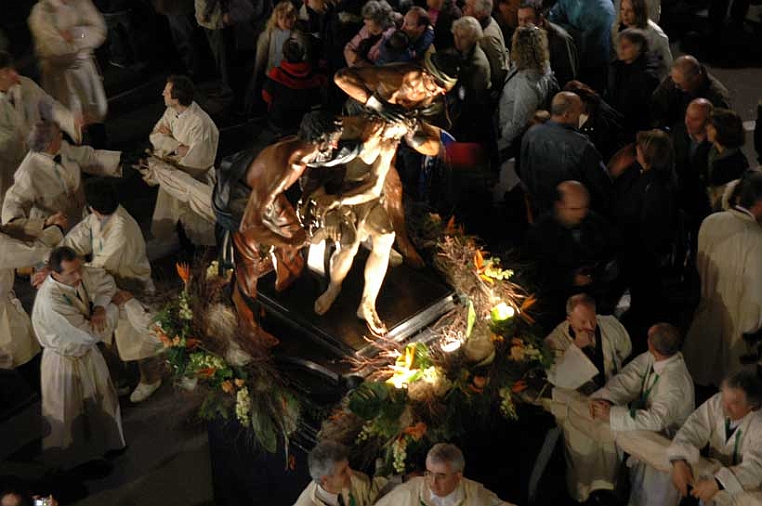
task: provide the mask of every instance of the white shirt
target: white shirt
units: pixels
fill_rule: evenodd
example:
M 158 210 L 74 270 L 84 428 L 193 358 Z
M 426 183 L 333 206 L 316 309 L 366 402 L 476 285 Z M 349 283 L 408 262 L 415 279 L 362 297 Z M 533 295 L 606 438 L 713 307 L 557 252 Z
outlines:
M 446 496 L 442 497 L 435 495 L 434 492 L 429 489 L 429 499 L 431 506 L 454 506 L 464 499 L 463 487 L 459 484 L 458 487 L 452 492 Z

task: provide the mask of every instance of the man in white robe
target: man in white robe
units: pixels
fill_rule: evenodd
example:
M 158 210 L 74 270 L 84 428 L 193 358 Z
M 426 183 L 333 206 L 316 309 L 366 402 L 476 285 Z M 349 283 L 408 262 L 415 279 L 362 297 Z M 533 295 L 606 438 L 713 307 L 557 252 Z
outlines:
M 389 480 L 383 477 L 376 477 L 372 479 L 363 473 L 351 469 L 348 462 L 349 451 L 345 446 L 333 441 L 328 440 L 318 443 L 308 455 L 308 467 L 310 475 L 313 481 L 305 488 L 295 502 L 294 506 L 338 506 L 342 505 L 367 506 L 374 504 L 379 495 Z
M 120 310 L 111 302 L 117 290 L 113 278 L 101 269 L 84 267 L 76 252 L 67 247 L 58 247 L 51 252 L 49 262 L 52 271 L 39 289 L 32 313 L 33 327 L 43 349 L 41 369 L 42 415 L 51 428 L 43 442 L 46 459 L 64 467 L 74 466 L 102 457 L 107 451 L 125 448 L 118 398 L 104 359 L 96 344 L 114 331 Z
M 186 76 L 170 76 L 164 89 L 163 96 L 167 109 L 150 134 L 154 155 L 170 162 L 202 183 L 212 186 L 214 172 L 209 170 L 213 168 L 217 153 L 219 134 L 217 127 L 205 111 L 194 100 L 194 91 L 192 82 Z M 156 242 L 157 256 L 168 253 L 179 244 L 176 228 L 176 223 L 181 222 L 188 237 L 194 244 L 207 245 L 215 244 L 213 229 L 206 220 L 199 216 L 186 204 L 173 197 L 160 187 L 152 222 L 151 231 Z
M 612 316 L 597 315 L 594 299 L 585 294 L 578 294 L 569 298 L 566 308 L 567 319 L 556 327 L 546 338 L 545 342 L 556 354 L 556 359 L 548 374 L 548 381 L 554 385 L 554 399 L 556 389 L 569 389 L 588 394 L 604 386 L 608 380 L 622 369 L 622 364 L 632 351 L 631 340 L 625 328 Z M 614 440 L 598 441 L 571 419 L 557 419 L 564 436 L 565 452 L 567 467 L 566 480 L 570 496 L 578 502 L 587 502 L 591 492 L 598 490 L 614 490 L 615 484 L 611 473 L 600 473 L 599 469 L 615 468 L 619 460 Z M 592 457 L 599 463 L 597 467 L 576 464 Z
M 674 326 L 661 322 L 651 327 L 648 332 L 648 351 L 635 358 L 618 374 L 609 380 L 604 387 L 591 396 L 590 407 L 593 418 L 608 422 L 612 431 L 653 431 L 671 437 L 694 410 L 694 395 L 693 382 L 680 352 L 681 336 Z M 670 474 L 659 471 L 631 457 L 627 462 L 629 468 L 632 487 L 628 505 L 633 506 L 676 506 L 679 502 L 679 494 L 672 484 Z M 586 462 L 576 462 L 577 466 L 596 466 L 597 462 L 592 459 Z M 600 470 L 616 478 L 618 468 Z
M 721 390 L 693 412 L 675 436 L 667 452 L 672 468 L 673 483 L 683 496 L 691 495 L 701 500 L 705 506 L 712 506 L 716 495 L 721 489 L 732 497 L 747 491 L 759 490 L 762 484 L 762 415 L 759 409 L 762 404 L 762 386 L 756 373 L 742 370 L 730 374 L 722 383 Z M 700 452 L 708 444 L 709 456 L 717 464 L 714 469 L 699 471 Z
M 85 200 L 82 185 L 82 171 L 95 175 L 114 176 L 121 176 L 120 151 L 95 150 L 87 146 L 73 146 L 62 139 L 60 130 L 54 123 L 42 122 L 35 125 L 30 136 L 30 150 L 15 173 L 13 186 L 6 193 L 2 208 L 2 224 L 14 223 L 15 226 L 23 226 L 29 235 L 34 235 L 39 232 L 45 219 L 56 212 L 64 212 L 69 222 L 69 226 L 73 226 L 83 219 L 85 211 Z
M 717 385 L 725 375 L 741 368 L 740 357 L 748 352 L 742 334 L 756 331 L 762 327 L 762 222 L 762 172 L 757 171 L 741 180 L 737 205 L 729 210 L 713 214 L 705 219 L 699 230 L 697 265 L 701 280 L 701 299 L 688 332 L 683 352 L 688 367 L 696 383 L 700 385 Z
M 104 42 L 107 34 L 106 24 L 102 16 L 90 0 L 40 0 L 33 7 L 28 20 L 29 27 L 33 37 L 36 53 L 40 61 L 43 88 L 76 115 L 86 118 L 88 123 L 102 123 L 107 113 L 107 101 L 101 76 L 98 71 L 94 56 L 94 50 Z
M 463 477 L 465 462 L 464 456 L 458 447 L 452 444 L 437 443 L 427 453 L 425 477 L 415 477 L 396 487 L 378 501 L 376 506 L 512 506 L 507 502 L 503 501 L 494 493 L 487 489 L 481 484 Z
M 24 365 L 39 353 L 40 347 L 34 334 L 30 320 L 13 291 L 15 268 L 31 266 L 46 261 L 51 249 L 63 239 L 61 227 L 66 222 L 61 214 L 50 217 L 46 228 L 34 242 L 24 242 L 7 234 L 0 228 L 0 368 L 13 369 Z
M 135 293 L 153 294 L 156 289 L 151 278 L 151 267 L 146 254 L 145 242 L 139 225 L 119 203 L 117 191 L 107 179 L 95 178 L 86 183 L 87 202 L 91 213 L 67 234 L 63 244 L 72 248 L 82 257 L 92 256 L 87 265 L 103 269 L 114 278 L 119 288 Z M 160 362 L 155 358 L 159 350 L 156 341 L 150 338 L 145 327 L 136 328 L 129 322 L 126 312 L 121 312 L 115 332 L 117 350 L 122 361 L 137 361 L 140 374 L 140 382 L 129 398 L 134 403 L 143 402 L 161 386 Z M 140 304 L 136 299 L 132 304 Z M 106 344 L 112 344 L 109 338 Z
M 0 206 L 7 189 L 12 185 L 14 173 L 27 152 L 26 141 L 32 127 L 43 119 L 53 121 L 77 143 L 81 142 L 81 118 L 77 118 L 67 109 L 45 92 L 31 79 L 19 75 L 15 68 L 10 54 L 0 50 Z

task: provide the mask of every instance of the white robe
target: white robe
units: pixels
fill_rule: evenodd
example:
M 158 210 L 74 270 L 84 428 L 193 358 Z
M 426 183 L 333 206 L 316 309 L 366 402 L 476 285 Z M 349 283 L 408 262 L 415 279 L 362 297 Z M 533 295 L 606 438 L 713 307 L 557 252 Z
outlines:
M 614 404 L 610 411 L 610 426 L 612 431 L 653 431 L 671 437 L 694 410 L 694 395 L 693 382 L 680 353 L 656 363 L 651 352 L 645 352 L 634 359 L 618 374 L 607 382 L 606 386 L 594 393 L 591 397 L 609 400 Z M 647 506 L 653 504 L 663 506 L 678 505 L 679 494 L 672 484 L 670 475 L 632 458 L 626 463 L 630 469 L 632 488 L 629 506 Z M 631 410 L 627 405 L 644 396 L 644 409 Z M 595 462 L 580 463 L 578 465 L 595 465 Z
M 155 154 L 159 157 L 173 161 L 183 170 L 202 183 L 208 183 L 213 175 L 209 170 L 214 164 L 217 153 L 219 132 L 211 117 L 194 101 L 185 111 L 178 115 L 174 109 L 168 107 L 149 137 Z M 179 221 L 183 224 L 191 241 L 197 244 L 214 245 L 213 222 L 211 227 L 208 222 L 197 214 L 185 203 L 172 196 L 162 185 L 159 192 L 152 222 L 151 233 L 162 242 L 174 237 L 175 224 Z M 183 158 L 173 154 L 181 144 L 189 147 L 189 151 Z M 172 134 L 163 134 L 156 131 L 162 125 L 168 128 Z
M 41 229 L 45 219 L 59 211 L 67 215 L 71 227 L 83 219 L 85 208 L 85 200 L 81 177 L 81 171 L 96 175 L 109 176 L 121 176 L 121 168 L 119 164 L 121 153 L 117 151 L 95 150 L 88 146 L 73 146 L 62 140 L 60 152 L 61 164 L 55 164 L 53 155 L 42 152 L 29 152 L 14 175 L 14 183 L 6 194 L 2 209 L 2 223 L 7 224 L 14 220 L 15 225 L 26 224 L 28 234 L 33 235 Z
M 74 115 L 67 109 L 51 97 L 32 80 L 26 77 L 20 76 L 20 83 L 11 87 L 6 93 L 0 92 L 0 206 L 7 189 L 12 185 L 13 175 L 27 152 L 27 138 L 33 126 L 44 118 L 53 121 L 77 143 L 81 141 L 81 133 L 75 122 Z
M 389 480 L 384 477 L 375 477 L 371 479 L 363 473 L 357 471 L 353 471 L 350 483 L 350 487 L 341 491 L 346 506 L 350 504 L 350 494 L 356 506 L 370 506 L 374 504 L 379 494 Z M 293 506 L 326 506 L 326 503 L 318 497 L 318 484 L 313 481 L 301 492 Z
M 140 227 L 121 205 L 103 222 L 94 214 L 90 214 L 67 234 L 63 244 L 70 247 L 82 256 L 92 255 L 89 266 L 104 269 L 115 278 L 118 286 L 126 290 L 153 293 L 155 289 L 151 276 L 151 267 L 147 257 L 145 243 Z M 145 311 L 136 299 L 131 299 L 120 313 L 120 318 L 114 334 L 120 358 L 125 361 L 138 360 L 156 355 L 159 348 L 158 343 L 148 332 L 146 324 L 142 323 L 137 327 L 132 325 L 128 316 L 130 310 L 139 314 Z
M 376 506 L 431 506 L 430 491 L 423 477 L 415 477 L 396 487 L 376 502 Z M 511 506 L 511 503 L 501 500 L 496 494 L 485 488 L 482 484 L 462 477 L 459 487 L 461 489 L 455 491 L 463 498 L 453 506 Z
M 762 484 L 762 413 L 758 411 L 751 412 L 741 420 L 735 432 L 730 438 L 726 440 L 725 427 L 726 420 L 721 403 L 721 393 L 717 393 L 703 404 L 688 418 L 683 426 L 677 433 L 667 451 L 669 460 L 684 459 L 695 469 L 700 459 L 700 450 L 709 444 L 709 457 L 717 460 L 721 467 L 712 475 L 724 486 L 724 491 L 734 497 L 745 491 L 758 490 Z
M 616 447 L 612 438 L 593 438 L 585 427 L 577 423 L 573 416 L 565 417 L 556 416 L 556 420 L 564 434 L 565 452 L 567 467 L 566 479 L 569 493 L 576 501 L 583 502 L 587 500 L 591 491 L 602 489 L 614 490 L 616 474 L 607 470 L 615 468 L 619 460 Z M 631 340 L 624 326 L 613 316 L 596 315 L 600 331 L 604 365 L 604 376 L 607 381 L 621 369 L 623 361 L 629 356 L 632 350 Z M 556 353 L 558 363 L 564 360 L 567 353 L 575 352 L 572 347 L 576 348 L 570 335 L 568 322 L 561 322 L 548 336 L 544 342 Z M 593 459 L 595 466 L 577 464 Z M 592 364 L 584 354 L 582 358 Z M 554 364 L 551 371 L 559 365 Z
M 117 290 L 114 281 L 103 269 L 83 267 L 81 287 L 77 288 L 60 283 L 48 276 L 39 289 L 32 313 L 32 323 L 43 350 L 41 369 L 42 413 L 51 430 L 43 440 L 43 448 L 49 461 L 66 466 L 72 466 L 103 455 L 108 450 L 125 447 L 118 397 L 103 357 L 96 344 L 113 331 L 118 317 L 118 308 L 109 302 Z M 88 321 L 90 313 L 89 303 L 107 308 L 107 328 L 100 332 L 95 332 Z M 82 300 L 77 295 L 78 290 Z
M 105 40 L 107 33 L 105 20 L 90 0 L 67 0 L 66 4 L 60 0 L 40 0 L 32 9 L 28 21 L 29 27 L 34 39 L 35 49 L 41 65 L 43 86 L 50 94 L 75 114 L 81 114 L 96 122 L 102 122 L 106 115 L 108 105 L 101 76 L 98 71 L 93 53 Z M 62 34 L 66 30 L 74 37 L 70 42 L 66 41 Z
M 26 243 L 0 232 L 0 368 L 15 368 L 29 361 L 40 351 L 40 347 L 34 334 L 30 320 L 13 291 L 14 277 L 14 269 L 37 264 L 45 261 L 51 249 L 61 241 L 63 237 L 58 227 L 53 226 L 46 229 L 37 239 L 34 243 Z
M 702 385 L 718 385 L 727 374 L 742 368 L 738 358 L 748 351 L 741 333 L 754 331 L 762 327 L 762 227 L 747 213 L 734 209 L 713 214 L 705 219 L 699 231 L 697 265 L 701 280 L 701 299 L 686 337 L 683 352 L 688 367 L 696 383 Z

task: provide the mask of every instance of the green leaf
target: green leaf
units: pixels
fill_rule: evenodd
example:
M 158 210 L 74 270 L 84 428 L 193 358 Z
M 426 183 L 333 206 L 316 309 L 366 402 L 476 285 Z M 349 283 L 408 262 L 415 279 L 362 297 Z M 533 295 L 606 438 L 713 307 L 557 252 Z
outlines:
M 468 306 L 468 314 L 466 334 L 466 338 L 470 337 L 476 318 L 476 313 L 474 308 L 473 301 L 469 299 Z
M 348 406 L 351 411 L 365 420 L 369 420 L 375 418 L 381 411 L 385 403 L 389 397 L 389 389 L 385 383 L 379 382 L 365 382 L 349 394 L 349 401 Z

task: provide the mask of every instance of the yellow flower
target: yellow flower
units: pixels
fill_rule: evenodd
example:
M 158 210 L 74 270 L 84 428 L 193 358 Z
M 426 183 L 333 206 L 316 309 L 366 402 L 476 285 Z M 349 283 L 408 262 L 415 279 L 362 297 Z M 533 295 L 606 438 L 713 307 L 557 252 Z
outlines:
M 242 379 L 239 378 L 234 380 L 236 387 L 240 388 L 244 386 L 245 385 L 245 381 Z

